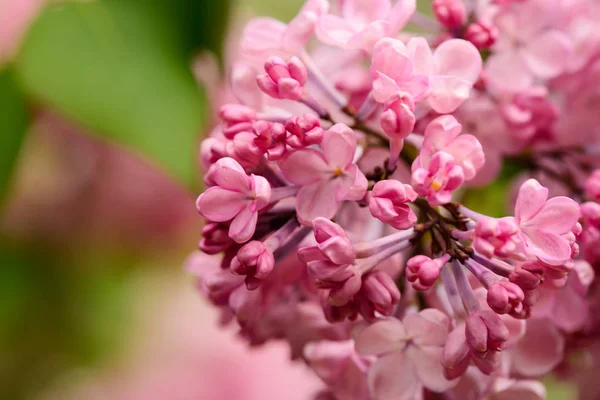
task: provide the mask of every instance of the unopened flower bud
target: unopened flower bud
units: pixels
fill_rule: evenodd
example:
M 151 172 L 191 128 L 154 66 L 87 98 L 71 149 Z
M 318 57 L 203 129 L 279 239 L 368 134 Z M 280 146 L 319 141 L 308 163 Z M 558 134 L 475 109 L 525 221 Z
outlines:
M 586 195 L 597 202 L 600 202 L 600 169 L 596 169 L 588 178 L 585 183 L 585 187 Z
M 294 148 L 303 148 L 312 145 L 321 143 L 324 131 L 321 125 L 319 117 L 312 113 L 307 113 L 301 116 L 295 116 L 288 119 L 285 124 L 285 128 L 291 134 L 287 139 L 287 143 Z
M 502 349 L 509 336 L 509 330 L 496 313 L 489 311 L 480 311 L 468 316 L 466 323 L 466 327 L 465 331 L 467 343 L 473 352 L 477 354 L 484 354 L 489 350 L 498 351 Z
M 498 37 L 499 33 L 496 27 L 489 23 L 485 21 L 478 21 L 471 24 L 466 28 L 464 36 L 466 40 L 470 42 L 479 49 L 488 49 L 493 46 L 496 41 Z
M 465 7 L 461 0 L 434 0 L 432 4 L 433 11 L 439 23 L 449 29 L 453 29 L 461 26 L 465 23 L 467 15 Z
M 251 129 L 256 136 L 250 147 L 251 151 L 257 154 L 266 154 L 269 160 L 274 161 L 281 159 L 286 154 L 286 131 L 284 125 L 280 123 L 275 123 L 262 120 L 254 123 Z
M 237 133 L 250 130 L 254 121 L 256 120 L 256 113 L 254 109 L 240 104 L 227 104 L 222 106 L 219 112 L 219 116 L 223 121 L 225 126 L 223 130 L 224 136 L 229 139 L 233 138 Z
M 238 251 L 237 255 L 232 261 L 230 267 L 231 271 L 238 275 L 247 275 L 246 283 L 249 290 L 255 289 L 260 285 L 260 281 L 264 279 L 270 274 L 274 267 L 274 257 L 271 251 L 260 241 L 251 241 L 246 244 Z
M 384 180 L 376 183 L 371 193 L 371 197 L 369 203 L 369 209 L 372 215 L 376 218 L 398 230 L 405 230 L 415 225 L 417 218 L 415 214 L 407 203 L 415 200 L 418 196 L 411 186 L 407 185 L 395 180 Z
M 199 243 L 199 248 L 205 253 L 211 255 L 217 254 L 229 248 L 234 242 L 228 235 L 228 231 L 229 227 L 227 225 L 218 223 L 207 223 L 202 230 L 202 238 Z
M 494 283 L 489 287 L 487 295 L 487 303 L 494 311 L 500 314 L 505 314 L 513 311 L 518 312 L 522 309 L 523 305 L 524 295 L 523 290 L 515 284 L 511 282 L 500 281 Z
M 405 93 L 400 93 L 387 102 L 384 107 L 384 110 L 380 117 L 380 124 L 387 136 L 392 139 L 404 139 L 413 131 L 416 120 L 414 113 L 415 104 L 411 96 Z
M 439 277 L 441 269 L 448 258 L 435 259 L 435 260 L 423 255 L 418 255 L 409 259 L 406 264 L 406 276 L 408 281 L 411 282 L 413 287 L 417 290 L 422 290 L 422 291 L 430 289 Z
M 307 71 L 302 61 L 296 57 L 292 57 L 287 63 L 280 57 L 271 57 L 265 63 L 264 67 L 266 74 L 257 76 L 257 84 L 264 93 L 274 98 L 279 99 L 299 100 L 303 94 L 303 88 L 307 80 Z
M 525 262 L 527 263 L 520 264 L 516 266 L 514 271 L 509 274 L 509 281 L 519 286 L 525 291 L 536 289 L 542 281 L 544 272 L 544 267 L 537 262 Z

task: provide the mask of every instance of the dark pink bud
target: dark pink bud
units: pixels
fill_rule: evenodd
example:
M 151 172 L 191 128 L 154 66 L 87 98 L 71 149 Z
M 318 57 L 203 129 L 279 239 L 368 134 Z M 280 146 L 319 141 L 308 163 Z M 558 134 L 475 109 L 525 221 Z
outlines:
M 600 169 L 597 169 L 592 173 L 586 181 L 585 184 L 586 195 L 597 202 L 600 202 Z
M 542 281 L 544 272 L 544 267 L 540 264 L 536 262 L 525 262 L 527 263 L 520 264 L 516 266 L 514 271 L 510 273 L 509 280 L 519 286 L 525 291 L 536 289 Z
M 353 263 L 355 259 L 356 255 L 355 251 L 345 231 L 340 226 L 325 218 L 320 217 L 313 220 L 313 225 L 314 235 L 319 249 L 326 258 L 332 262 L 340 265 Z
M 487 299 L 488 305 L 496 312 L 500 314 L 504 314 L 512 312 L 520 312 L 523 306 L 524 294 L 522 288 L 511 282 L 500 281 L 494 283 L 488 288 Z
M 211 255 L 217 254 L 229 248 L 234 242 L 229 236 L 228 233 L 229 227 L 226 225 L 218 223 L 207 223 L 202 230 L 202 238 L 199 244 L 199 248 L 205 253 Z
M 352 274 L 349 278 L 342 282 L 337 283 L 333 288 L 332 286 L 328 300 L 330 305 L 339 307 L 344 305 L 350 302 L 359 291 L 362 285 L 362 280 L 360 274 Z
M 462 376 L 466 371 L 469 365 L 471 359 L 469 346 L 467 344 L 464 324 L 460 324 L 449 334 L 442 354 L 441 363 L 444 368 L 444 374 L 447 379 L 451 380 Z
M 227 104 L 222 106 L 219 112 L 219 116 L 223 121 L 225 126 L 222 133 L 229 139 L 233 138 L 237 133 L 250 130 L 252 126 L 252 122 L 256 121 L 256 113 L 254 109 L 240 104 Z
M 503 258 L 515 252 L 521 241 L 519 234 L 520 230 L 513 218 L 502 218 L 498 219 L 492 218 L 481 218 L 477 223 L 474 231 L 475 237 L 473 241 L 474 249 L 486 257 L 490 258 L 494 256 Z
M 287 63 L 280 57 L 271 57 L 265 63 L 264 68 L 266 73 L 257 77 L 257 84 L 264 93 L 276 99 L 282 99 L 299 100 L 303 94 L 303 87 L 307 80 L 307 71 L 302 61 L 296 57 L 292 57 Z
M 415 200 L 418 196 L 411 186 L 407 185 L 395 180 L 384 180 L 376 183 L 371 193 L 371 197 L 369 201 L 369 209 L 372 215 L 376 218 L 398 230 L 404 230 L 414 226 L 417 221 L 417 217 L 407 203 Z
M 227 156 L 227 151 L 225 142 L 218 139 L 209 137 L 203 140 L 201 144 L 200 151 L 200 157 L 202 165 L 207 170 L 215 163 L 220 159 Z
M 275 261 L 272 253 L 261 241 L 251 241 L 246 244 L 238 251 L 237 256 L 231 261 L 230 269 L 234 274 L 247 276 L 246 283 L 249 290 L 255 289 L 260 285 L 260 281 L 264 279 L 270 274 L 274 267 Z
M 415 126 L 416 120 L 414 113 L 415 106 L 412 97 L 405 93 L 400 93 L 387 102 L 384 107 L 384 110 L 380 117 L 380 123 L 387 136 L 392 139 L 404 139 L 412 132 Z
M 301 116 L 296 116 L 292 117 L 286 121 L 285 126 L 286 129 L 290 134 L 286 142 L 292 147 L 297 148 L 301 148 L 321 143 L 324 130 L 322 129 L 320 119 L 315 114 L 307 113 Z
M 580 208 L 583 219 L 585 222 L 595 227 L 600 227 L 600 204 L 596 202 L 586 202 L 581 204 Z
M 345 320 L 345 319 L 354 320 L 358 317 L 358 311 L 356 306 L 353 302 L 349 302 L 342 306 L 334 306 L 330 304 L 329 299 L 329 290 L 322 290 L 319 295 L 320 301 L 326 318 L 330 323 L 341 322 Z
M 286 154 L 286 137 L 287 133 L 283 124 L 261 120 L 254 123 L 252 127 L 253 132 L 256 136 L 249 149 L 256 154 L 266 154 L 269 160 L 274 161 L 281 159 Z
M 498 315 L 490 311 L 480 311 L 468 316 L 466 323 L 466 327 L 465 332 L 467 344 L 476 355 L 484 355 L 489 350 L 496 351 L 500 351 L 509 337 L 509 333 L 508 329 L 501 320 Z
M 384 315 L 391 315 L 394 305 L 398 303 L 401 295 L 393 279 L 386 273 L 382 271 L 376 271 L 366 275 L 363 279 L 361 291 L 364 295 L 364 298 L 374 305 L 374 310 Z
M 467 15 L 465 7 L 461 0 L 434 0 L 432 4 L 433 11 L 439 23 L 449 29 L 453 29 L 461 26 L 465 23 Z
M 490 48 L 496 41 L 498 37 L 499 33 L 496 27 L 489 23 L 484 21 L 479 21 L 473 23 L 469 25 L 465 31 L 464 37 L 467 41 L 471 42 L 474 46 L 481 50 Z
M 416 290 L 420 290 L 422 291 L 430 289 L 439 277 L 441 268 L 448 261 L 448 257 L 443 257 L 435 260 L 423 255 L 416 255 L 408 260 L 406 264 L 406 276 L 408 281 L 412 283 L 412 285 Z

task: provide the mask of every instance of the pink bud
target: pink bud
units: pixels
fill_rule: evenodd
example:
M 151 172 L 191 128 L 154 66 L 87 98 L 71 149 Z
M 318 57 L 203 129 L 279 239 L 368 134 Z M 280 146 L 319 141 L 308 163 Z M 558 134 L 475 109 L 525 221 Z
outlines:
M 326 318 L 330 323 L 340 322 L 344 321 L 346 318 L 350 320 L 355 320 L 358 315 L 358 310 L 353 302 L 349 302 L 341 306 L 333 306 L 329 301 L 329 290 L 323 290 L 319 295 L 320 301 Z
M 418 159 L 413 163 L 412 180 L 411 182 L 412 186 L 419 195 L 426 196 L 429 203 L 435 206 L 449 203 L 452 199 L 452 192 L 460 187 L 464 181 L 464 173 L 462 168 L 456 164 L 452 155 L 442 151 L 438 151 L 432 155 L 431 159 L 427 168 L 419 167 Z
M 372 304 L 374 310 L 384 315 L 391 315 L 394 305 L 398 303 L 401 295 L 396 284 L 389 274 L 382 271 L 374 271 L 364 276 L 363 279 L 361 291 L 365 300 Z
M 322 129 L 320 119 L 315 114 L 307 113 L 301 116 L 296 116 L 292 117 L 286 121 L 285 126 L 286 130 L 291 134 L 287 139 L 287 143 L 292 147 L 297 148 L 303 148 L 312 145 L 322 143 L 324 129 Z
M 519 234 L 520 230 L 514 219 L 509 217 L 500 219 L 490 218 L 483 218 L 477 221 L 474 232 L 475 236 L 473 243 L 474 249 L 486 257 L 490 258 L 494 256 L 503 258 L 515 252 L 521 241 Z
M 252 127 L 253 131 L 256 137 L 250 147 L 251 151 L 257 154 L 266 154 L 268 159 L 271 161 L 275 161 L 280 159 L 286 154 L 286 131 L 283 124 L 261 120 L 254 123 Z
M 416 215 L 406 203 L 414 201 L 418 196 L 411 186 L 407 185 L 395 180 L 390 179 L 377 182 L 373 188 L 369 204 L 369 208 L 372 215 L 376 218 L 398 230 L 404 230 L 414 226 L 417 220 Z
M 415 104 L 411 96 L 405 93 L 400 93 L 391 98 L 385 105 L 384 110 L 380 117 L 380 123 L 387 136 L 392 139 L 404 139 L 413 131 L 416 120 L 414 113 Z
M 319 249 L 327 259 L 337 264 L 350 264 L 354 262 L 356 255 L 355 251 L 344 229 L 338 225 L 325 218 L 319 217 L 313 220 L 314 235 Z
M 264 93 L 276 99 L 282 99 L 299 100 L 303 94 L 303 88 L 307 80 L 307 71 L 302 61 L 296 57 L 292 57 L 287 63 L 280 57 L 271 57 L 266 61 L 264 66 L 266 73 L 257 77 L 257 84 Z
M 215 163 L 220 159 L 227 156 L 227 151 L 225 142 L 215 138 L 210 137 L 203 140 L 201 144 L 200 151 L 200 157 L 202 165 L 207 170 Z
M 595 227 L 600 227 L 600 204 L 596 202 L 586 202 L 581 204 L 580 208 L 583 219 L 589 224 Z
M 449 380 L 457 378 L 463 375 L 466 371 L 470 363 L 470 350 L 466 340 L 464 324 L 460 324 L 450 333 L 445 344 L 441 360 L 441 363 L 444 368 L 444 375 Z
M 438 21 L 444 26 L 449 29 L 453 29 L 461 26 L 465 23 L 467 15 L 466 10 L 461 0 L 434 0 L 432 4 L 433 11 Z
M 228 226 L 224 224 L 214 223 L 207 223 L 202 230 L 202 238 L 199 244 L 199 248 L 205 253 L 211 255 L 217 254 L 229 248 L 234 242 L 228 235 Z
M 509 337 L 509 333 L 508 328 L 504 324 L 498 315 L 490 311 L 480 311 L 468 316 L 466 323 L 466 327 L 465 332 L 468 345 L 475 354 L 483 355 L 489 350 L 496 351 L 500 351 Z
M 522 288 L 511 282 L 500 281 L 494 283 L 488 288 L 487 297 L 487 302 L 491 309 L 500 314 L 503 314 L 515 312 L 519 313 L 523 307 L 524 294 Z
M 479 21 L 473 23 L 468 26 L 465 32 L 464 37 L 467 41 L 471 42 L 474 46 L 481 50 L 490 48 L 496 41 L 498 37 L 499 33 L 496 27 L 489 23 L 484 21 Z
M 600 202 L 600 169 L 597 169 L 592 173 L 586 181 L 585 184 L 586 195 L 597 202 Z
M 416 255 L 408 260 L 406 264 L 406 276 L 408 280 L 416 290 L 424 291 L 430 289 L 439 277 L 441 269 L 446 261 L 448 260 L 447 257 L 433 260 L 427 256 L 421 255 Z
M 531 290 L 535 289 L 539 286 L 542 281 L 543 276 L 544 272 L 544 267 L 537 262 L 525 262 L 527 263 L 520 264 L 516 266 L 514 271 L 510 273 L 509 278 L 510 282 L 513 282 L 524 290 Z
M 331 288 L 328 301 L 330 305 L 338 307 L 346 304 L 350 302 L 359 291 L 362 285 L 362 281 L 361 277 L 358 273 L 354 273 L 347 279 L 345 281 L 339 282 Z
M 231 262 L 230 268 L 233 273 L 239 275 L 246 275 L 246 283 L 249 291 L 255 289 L 260 285 L 260 281 L 264 279 L 270 274 L 274 267 L 275 261 L 272 253 L 261 241 L 250 241 L 239 250 L 236 257 Z
M 251 130 L 252 122 L 256 120 L 256 113 L 254 109 L 240 104 L 227 104 L 222 106 L 219 112 L 219 116 L 223 121 L 225 125 L 223 132 L 226 138 L 231 139 L 239 132 Z

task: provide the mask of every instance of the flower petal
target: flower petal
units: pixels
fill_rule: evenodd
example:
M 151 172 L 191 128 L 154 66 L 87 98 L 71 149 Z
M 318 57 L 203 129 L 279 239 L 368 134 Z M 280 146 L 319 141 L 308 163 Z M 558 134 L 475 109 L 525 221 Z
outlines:
M 458 137 L 444 150 L 452 155 L 455 161 L 463 170 L 465 180 L 470 180 L 474 178 L 477 173 L 483 166 L 486 160 L 484 151 L 478 139 L 471 135 L 465 134 Z
M 584 297 L 580 296 L 572 287 L 570 282 L 564 288 L 560 289 L 560 292 L 556 294 L 556 300 L 555 307 L 552 314 L 552 320 L 560 329 L 568 333 L 574 333 L 583 327 L 589 316 L 589 305 Z M 575 279 L 572 275 L 569 279 Z
M 429 81 L 430 87 L 430 93 L 427 99 L 432 109 L 441 114 L 447 114 L 454 111 L 468 99 L 472 85 L 471 83 L 460 78 L 453 76 L 446 75 L 444 76 L 437 76 L 431 77 Z
M 532 73 L 538 77 L 545 79 L 554 78 L 564 71 L 570 60 L 570 56 L 572 49 L 571 43 L 568 37 L 563 33 L 557 30 L 548 30 L 528 41 L 528 47 L 522 50 L 521 54 L 526 64 Z
M 250 203 L 250 199 L 244 194 L 223 189 L 219 187 L 211 187 L 199 196 L 196 203 L 198 211 L 201 215 L 211 221 L 218 222 L 228 221 L 235 217 L 240 211 Z
M 250 184 L 250 180 L 245 171 L 237 161 L 230 157 L 226 157 L 218 160 L 213 168 L 211 175 L 212 180 L 219 186 L 225 189 L 245 193 L 248 189 Z
M 519 341 L 513 354 L 513 368 L 519 373 L 528 377 L 535 377 L 543 375 L 549 372 L 562 361 L 564 348 L 564 338 L 551 321 L 547 319 L 541 319 L 531 318 L 527 320 L 527 328 L 525 336 Z
M 414 13 L 416 9 L 416 0 L 397 0 L 391 10 L 388 17 L 387 21 L 390 25 L 390 30 L 389 35 L 394 36 L 398 30 L 402 29 L 408 22 Z
M 323 43 L 344 48 L 351 48 L 349 41 L 356 32 L 353 26 L 348 22 L 342 18 L 328 14 L 319 18 L 317 23 L 315 32 L 318 39 Z
M 436 346 L 427 346 L 421 347 L 415 346 L 411 346 L 406 350 L 407 355 L 411 360 L 418 378 L 425 388 L 438 393 L 446 391 L 458 383 L 458 379 L 451 381 L 447 380 L 444 375 L 444 369 L 441 363 L 441 359 L 443 348 Z
M 461 79 L 472 86 L 476 82 L 480 75 L 482 68 L 482 61 L 480 53 L 475 46 L 466 40 L 458 39 L 451 39 L 444 42 L 437 47 L 433 55 L 435 66 L 436 64 L 436 75 L 443 76 L 452 76 Z
M 415 38 L 411 38 L 407 45 L 407 52 L 414 64 L 414 71 L 420 74 L 430 75 L 434 75 L 433 66 L 434 68 L 433 59 L 433 55 L 430 46 L 424 37 L 415 37 Z
M 430 308 L 417 313 L 409 314 L 402 320 L 409 337 L 412 337 L 415 343 L 420 346 L 443 346 L 447 339 L 449 332 L 449 320 L 447 315 L 436 309 Z
M 279 163 L 283 176 L 292 183 L 299 185 L 307 185 L 326 178 L 330 173 L 330 169 L 322 154 L 318 151 L 314 149 L 306 149 L 295 151 Z
M 524 62 L 520 54 L 514 51 L 506 51 L 491 55 L 486 62 L 487 79 L 493 87 L 502 92 L 514 92 L 525 89 L 531 86 L 533 81 L 533 77 L 530 71 Z
M 377 360 L 370 369 L 368 377 L 368 385 L 374 399 L 381 400 L 414 400 L 418 394 L 422 387 L 418 379 L 415 374 L 411 360 L 401 351 L 396 351 Z
M 407 335 L 402 322 L 393 318 L 378 321 L 360 331 L 355 339 L 355 348 L 357 352 L 364 356 L 375 355 L 382 355 L 394 351 L 402 351 L 406 344 Z
M 350 164 L 352 163 L 356 149 L 356 136 L 350 128 L 344 124 L 339 123 L 327 130 L 324 134 L 321 146 L 323 150 L 323 154 L 329 165 L 332 170 L 339 168 L 343 170 Z
M 231 238 L 238 243 L 242 243 L 246 242 L 251 239 L 255 232 L 258 215 L 257 211 L 252 211 L 250 207 L 246 207 L 233 219 L 228 232 L 230 238 Z
M 544 187 L 535 179 L 529 179 L 522 184 L 519 190 L 515 207 L 515 215 L 516 219 L 519 224 L 529 220 L 539 212 L 545 203 L 548 196 L 548 189 Z
M 567 240 L 559 235 L 539 229 L 531 228 L 524 228 L 523 232 L 526 236 L 527 249 L 540 260 L 543 262 L 553 266 L 559 266 L 564 264 L 571 258 L 571 248 Z
M 570 232 L 573 227 L 577 222 L 580 217 L 580 209 L 578 203 L 567 197 L 559 196 L 550 199 L 544 204 L 539 212 L 531 219 L 524 224 L 524 226 L 534 226 L 542 229 L 545 231 L 557 234 L 564 234 Z
M 334 216 L 338 209 L 339 205 L 335 198 L 334 192 L 335 188 L 332 186 L 331 181 L 320 181 L 302 187 L 299 191 L 296 198 L 296 207 L 299 221 L 305 225 L 311 225 L 313 220 L 318 217 L 323 217 L 329 219 Z

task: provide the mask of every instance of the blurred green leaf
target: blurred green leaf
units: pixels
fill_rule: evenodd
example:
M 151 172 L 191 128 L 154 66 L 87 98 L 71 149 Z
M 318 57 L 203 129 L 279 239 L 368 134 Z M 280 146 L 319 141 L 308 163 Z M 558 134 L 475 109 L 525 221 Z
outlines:
M 184 14 L 186 3 L 196 5 L 188 9 L 190 22 L 199 6 L 215 3 L 210 0 L 163 2 L 155 0 L 98 0 L 93 2 L 80 3 L 76 2 L 50 6 L 40 17 L 32 29 L 18 59 L 17 65 L 19 76 L 27 91 L 36 98 L 101 136 L 125 145 L 151 158 L 187 184 L 194 181 L 197 142 L 202 124 L 204 100 L 190 71 L 190 51 L 194 44 L 207 45 L 212 39 L 194 41 L 185 37 L 190 34 L 189 24 L 176 19 Z M 222 32 L 224 17 L 213 15 L 214 23 L 206 22 L 211 16 L 198 13 L 198 24 L 207 24 L 212 29 Z M 194 32 L 203 35 L 208 27 Z M 167 13 L 164 5 L 174 5 Z M 219 7 L 220 12 L 225 12 L 227 7 Z
M 2 198 L 10 179 L 11 172 L 28 125 L 28 120 L 25 100 L 14 81 L 13 76 L 10 70 L 6 69 L 0 72 L 0 125 L 1 129 L 0 136 L 0 199 Z

